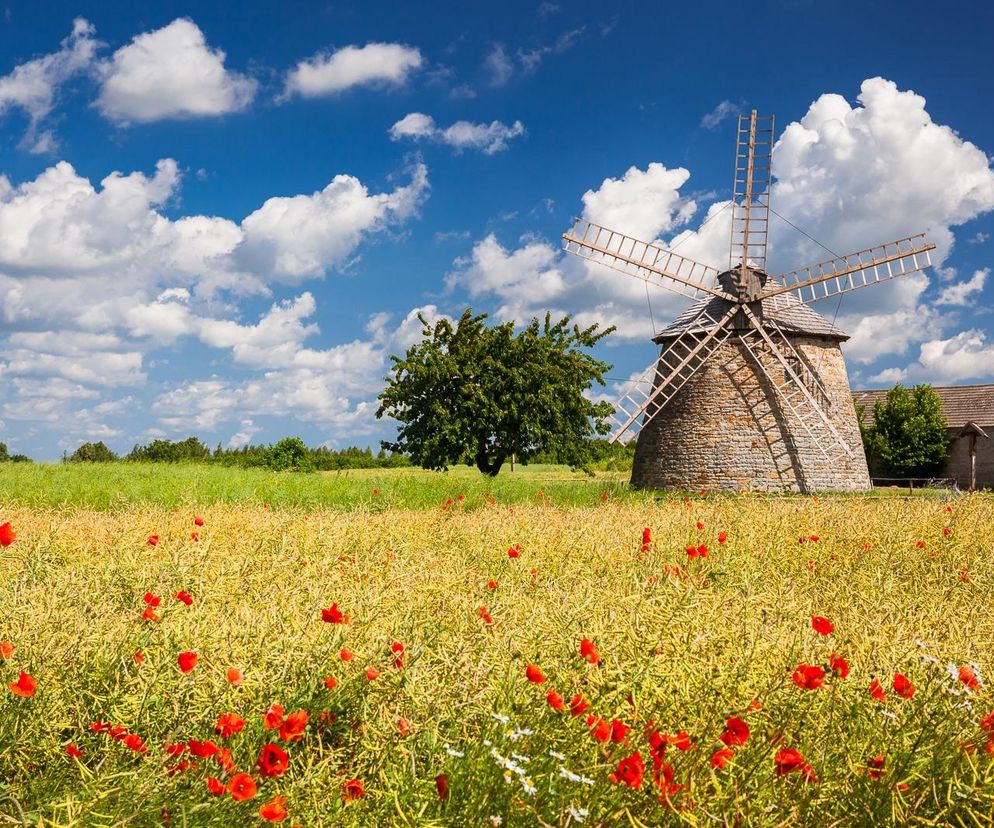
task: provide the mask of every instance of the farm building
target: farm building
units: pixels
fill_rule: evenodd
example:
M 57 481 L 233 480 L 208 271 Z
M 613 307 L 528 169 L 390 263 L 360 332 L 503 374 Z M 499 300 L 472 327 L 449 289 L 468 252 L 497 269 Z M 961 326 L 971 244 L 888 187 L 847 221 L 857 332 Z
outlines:
M 941 399 L 952 447 L 942 476 L 955 479 L 960 489 L 969 489 L 971 473 L 971 445 L 975 453 L 976 488 L 994 489 L 994 384 L 933 387 Z M 876 401 L 885 399 L 888 390 L 864 390 L 852 392 L 856 407 L 864 406 L 869 417 Z

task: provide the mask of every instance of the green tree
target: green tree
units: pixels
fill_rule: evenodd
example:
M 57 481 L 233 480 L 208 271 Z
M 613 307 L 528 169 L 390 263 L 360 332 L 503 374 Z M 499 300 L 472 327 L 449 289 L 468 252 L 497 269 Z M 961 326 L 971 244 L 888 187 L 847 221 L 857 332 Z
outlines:
M 584 352 L 615 329 L 571 325 L 568 316 L 554 324 L 547 313 L 544 324 L 535 319 L 517 335 L 511 322 L 489 327 L 486 314 L 476 316 L 468 308 L 454 326 L 444 318 L 431 327 L 422 316 L 423 340 L 409 348 L 404 358 L 392 356 L 393 366 L 375 416 L 389 416 L 400 422 L 397 441 L 381 443 L 388 450 L 408 454 L 417 465 L 437 471 L 469 458 L 483 474 L 495 476 L 513 453 L 524 462 L 538 453 L 552 454 L 574 467 L 586 467 L 591 457 L 589 437 L 609 431 L 604 419 L 614 410 L 608 402 L 592 403 L 585 395 L 593 383 L 604 385 L 603 374 L 612 367 Z
M 68 459 L 68 462 L 110 462 L 118 460 L 118 456 L 112 451 L 101 441 L 95 443 L 91 442 L 84 443 L 78 447 Z
M 941 473 L 949 453 L 950 443 L 940 397 L 930 385 L 924 384 L 908 389 L 899 384 L 888 392 L 885 400 L 875 402 L 872 423 L 866 427 L 861 421 L 861 431 L 867 455 L 874 470 L 895 477 L 931 477 Z
M 0 462 L 6 462 L 10 460 L 6 443 L 0 441 Z
M 310 456 L 310 452 L 303 440 L 296 437 L 289 437 L 280 440 L 267 451 L 266 465 L 276 471 L 288 471 L 309 472 L 314 471 L 314 464 Z

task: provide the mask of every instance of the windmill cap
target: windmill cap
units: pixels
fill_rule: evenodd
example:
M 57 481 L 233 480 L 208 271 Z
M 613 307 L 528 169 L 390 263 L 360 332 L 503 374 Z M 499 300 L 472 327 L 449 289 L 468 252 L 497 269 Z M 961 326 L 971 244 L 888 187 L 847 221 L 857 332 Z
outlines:
M 783 293 L 762 300 L 762 316 L 764 320 L 772 320 L 785 334 L 806 335 L 834 339 L 840 342 L 848 340 L 849 336 L 838 328 L 829 320 L 813 310 L 790 293 Z M 720 319 L 733 303 L 720 297 L 709 297 L 692 305 L 652 338 L 658 344 L 689 332 L 698 333 L 706 331 L 713 324 L 696 320 L 703 309 L 714 319 Z M 766 283 L 767 288 L 781 284 L 771 276 Z

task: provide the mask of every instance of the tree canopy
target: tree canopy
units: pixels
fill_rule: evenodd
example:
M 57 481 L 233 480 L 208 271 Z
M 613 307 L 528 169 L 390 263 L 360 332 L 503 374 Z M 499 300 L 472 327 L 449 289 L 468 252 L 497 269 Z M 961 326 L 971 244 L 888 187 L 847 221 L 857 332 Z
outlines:
M 516 335 L 514 322 L 487 326 L 487 314 L 475 315 L 468 308 L 454 326 L 447 318 L 437 321 L 433 327 L 421 316 L 424 339 L 409 348 L 404 357 L 392 356 L 393 366 L 375 416 L 389 416 L 400 422 L 397 439 L 382 445 L 389 450 L 409 454 L 415 464 L 438 471 L 458 462 L 470 461 L 485 474 L 496 475 L 512 454 L 525 461 L 539 453 L 554 454 L 573 467 L 585 467 L 591 458 L 590 437 L 609 431 L 604 419 L 614 411 L 609 402 L 594 403 L 584 395 L 594 383 L 604 386 L 603 374 L 612 367 L 584 352 L 615 329 L 571 325 L 568 316 L 554 323 L 548 313 L 543 324 L 536 318 Z
M 930 385 L 924 384 L 908 389 L 899 384 L 887 392 L 886 400 L 875 402 L 871 423 L 868 427 L 861 422 L 864 446 L 872 468 L 876 471 L 897 477 L 931 477 L 941 473 L 949 452 L 950 442 L 940 397 Z

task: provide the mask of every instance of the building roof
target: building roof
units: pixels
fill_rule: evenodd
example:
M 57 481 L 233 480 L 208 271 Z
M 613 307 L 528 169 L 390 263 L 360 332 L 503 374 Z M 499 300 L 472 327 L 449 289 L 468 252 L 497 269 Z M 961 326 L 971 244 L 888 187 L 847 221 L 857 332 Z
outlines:
M 987 385 L 937 386 L 933 387 L 941 399 L 945 417 L 950 428 L 962 428 L 966 423 L 971 421 L 981 426 L 994 426 L 994 384 Z M 886 397 L 887 389 L 882 390 L 857 390 L 852 393 L 856 405 L 865 406 L 868 412 L 872 410 L 874 403 Z
M 810 308 L 790 292 L 762 300 L 763 319 L 772 319 L 780 329 L 789 334 L 824 336 L 842 341 L 850 338 L 830 321 Z M 695 322 L 701 311 L 705 309 L 712 318 L 719 319 L 732 304 L 721 297 L 711 297 L 695 303 L 654 336 L 653 340 L 658 343 L 668 339 L 672 339 L 688 331 L 701 332 L 711 326 Z M 770 278 L 765 285 L 771 288 L 779 283 Z

